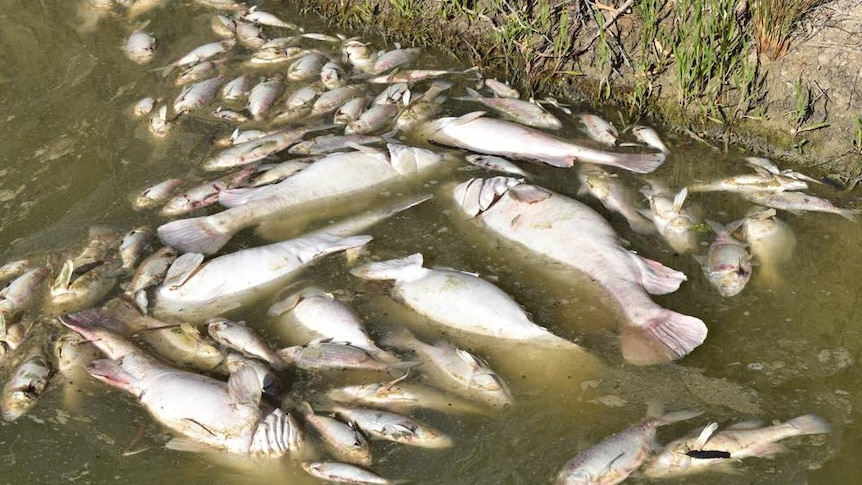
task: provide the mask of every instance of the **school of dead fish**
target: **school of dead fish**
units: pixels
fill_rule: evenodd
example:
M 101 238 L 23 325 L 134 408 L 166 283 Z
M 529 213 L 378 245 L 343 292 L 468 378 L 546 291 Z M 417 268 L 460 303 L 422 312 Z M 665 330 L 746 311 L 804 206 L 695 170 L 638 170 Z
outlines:
M 129 393 L 174 436 L 168 448 L 304 460 L 301 467 L 313 476 L 338 483 L 393 483 L 375 473 L 369 440 L 385 440 L 421 448 L 446 448 L 454 443 L 444 432 L 411 417 L 414 408 L 492 415 L 518 403 L 506 383 L 481 357 L 444 339 L 429 342 L 401 327 L 375 343 L 364 330 L 362 318 L 325 288 L 291 286 L 269 308 L 269 317 L 303 344 L 276 349 L 252 327 L 222 316 L 283 288 L 303 269 L 331 253 L 347 253 L 351 274 L 361 279 L 390 281 L 392 297 L 447 329 L 473 335 L 586 354 L 587 350 L 536 324 L 516 301 L 487 279 L 455 269 L 425 267 L 421 253 L 375 262 L 360 250 L 372 239 L 362 231 L 433 196 L 455 204 L 472 229 L 589 276 L 618 308 L 622 356 L 633 365 L 649 365 L 679 360 L 705 341 L 708 327 L 699 319 L 659 306 L 649 296 L 674 292 L 689 276 L 628 249 L 605 218 L 574 197 L 531 184 L 529 173 L 511 159 L 532 162 L 536 170 L 579 170 L 578 198 L 593 197 L 640 234 L 658 233 L 675 253 L 696 253 L 704 226 L 716 234 L 705 255 L 696 255 L 709 282 L 726 298 L 740 293 L 756 269 L 774 277 L 792 255 L 796 237 L 777 212 L 825 211 L 853 220 L 855 212 L 801 191 L 818 180 L 749 156 L 750 172 L 672 190 L 655 178 L 644 178 L 640 194 L 614 170 L 645 174 L 659 167 L 670 153 L 654 129 L 639 125 L 630 130 L 637 141 L 623 141 L 614 125 L 593 114 L 574 114 L 558 104 L 522 100 L 516 89 L 473 70 L 415 69 L 423 50 L 397 47 L 379 52 L 360 39 L 311 33 L 264 10 L 228 0 L 197 0 L 184 7 L 211 10 L 212 40 L 149 72 L 176 87 L 142 99 L 131 108 L 156 139 L 171 136 L 188 116 L 226 120 L 231 126 L 199 165 L 202 172 L 220 172 L 197 184 L 178 178 L 163 180 L 131 196 L 133 207 L 172 219 L 156 229 L 91 227 L 88 241 L 54 265 L 21 259 L 0 266 L 0 352 L 9 371 L 0 402 L 4 419 L 12 422 L 34 406 L 56 372 L 70 381 L 93 378 Z M 638 470 L 643 477 L 664 477 L 730 469 L 740 458 L 772 456 L 780 451 L 779 439 L 830 431 L 824 419 L 808 414 L 769 427 L 745 422 L 717 432 L 717 422 L 657 449 L 656 427 L 696 417 L 700 412 L 651 410 L 645 419 L 579 453 L 551 479 L 560 484 L 614 484 Z M 228 252 L 220 251 L 235 234 L 297 208 L 380 190 L 465 161 L 493 173 L 426 195 L 400 200 L 285 241 Z M 122 48 L 130 60 L 143 66 L 165 57 L 156 26 L 140 19 L 167 0 L 84 0 L 82 9 L 107 20 L 135 19 Z M 324 389 L 309 402 L 294 400 L 284 375 L 290 369 L 323 374 L 356 370 L 380 374 L 379 382 Z M 690 192 L 735 192 L 755 204 L 745 218 L 725 224 L 704 218 L 685 202 Z M 571 141 L 552 134 L 563 125 L 554 112 L 574 117 L 591 140 Z M 440 118 L 448 98 L 488 109 Z M 36 325 L 56 325 L 53 347 L 28 339 Z

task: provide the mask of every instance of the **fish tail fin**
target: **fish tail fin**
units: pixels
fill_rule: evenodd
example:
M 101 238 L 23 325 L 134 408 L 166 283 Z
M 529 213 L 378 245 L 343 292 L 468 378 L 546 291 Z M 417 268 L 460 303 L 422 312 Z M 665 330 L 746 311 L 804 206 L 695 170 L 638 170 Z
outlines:
M 654 314 L 644 322 L 634 325 L 625 325 L 621 332 L 621 345 L 623 357 L 630 363 L 637 365 L 649 365 L 668 362 L 681 358 L 698 346 L 705 340 L 707 333 L 707 327 L 700 319 L 662 308 L 658 313 Z
M 190 252 L 194 253 L 213 254 L 226 244 L 236 231 L 224 231 L 214 224 L 210 215 L 196 218 L 183 219 L 170 222 L 159 227 L 157 231 L 159 237 L 163 243 L 176 249 L 181 252 L 186 253 Z
M 64 325 L 77 332 L 93 329 L 107 329 L 119 334 L 124 335 L 128 333 L 128 326 L 111 311 L 100 309 L 90 309 L 67 314 L 59 316 L 59 319 Z
M 367 263 L 350 270 L 353 275 L 364 279 L 373 280 L 383 280 L 398 279 L 415 272 L 424 272 L 423 263 L 423 258 L 421 253 L 416 253 L 404 258 L 378 262 Z
M 220 191 L 218 195 L 218 202 L 225 207 L 230 208 L 242 205 L 247 203 L 253 199 L 259 194 L 261 190 L 266 190 L 259 187 L 248 187 L 246 188 L 240 188 L 224 190 Z
M 668 267 L 657 261 L 641 257 L 633 253 L 631 253 L 641 273 L 641 283 L 646 291 L 650 294 L 654 295 L 658 295 L 671 293 L 677 290 L 682 282 L 687 280 L 686 274 Z
M 803 435 L 820 434 L 829 433 L 831 430 L 830 426 L 823 417 L 812 414 L 806 414 L 808 415 L 799 416 L 786 422 L 798 430 L 798 434 Z
M 837 214 L 852 222 L 856 222 L 856 215 L 862 213 L 862 209 L 842 209 L 837 212 Z
M 641 153 L 635 154 L 613 153 L 614 162 L 609 164 L 637 173 L 649 173 L 654 171 L 664 163 L 666 155 L 662 153 Z

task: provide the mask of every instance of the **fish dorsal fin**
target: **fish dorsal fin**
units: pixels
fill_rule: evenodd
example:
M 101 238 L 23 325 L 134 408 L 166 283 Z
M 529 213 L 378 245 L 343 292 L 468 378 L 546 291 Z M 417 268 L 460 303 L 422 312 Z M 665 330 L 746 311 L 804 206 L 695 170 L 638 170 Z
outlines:
M 197 442 L 189 438 L 181 437 L 174 437 L 165 444 L 165 448 L 177 451 L 191 452 L 196 453 L 212 452 L 213 448 L 207 446 Z
M 52 285 L 52 289 L 63 289 L 67 288 L 71 281 L 72 276 L 74 271 L 74 262 L 70 259 L 65 261 L 57 277 Z
M 712 422 L 705 426 L 704 428 L 693 442 L 692 449 L 699 450 L 703 450 L 710 438 L 718 428 L 718 423 Z
M 486 114 L 486 111 L 474 111 L 453 119 L 449 121 L 448 125 L 455 126 L 465 124 L 480 118 Z
M 747 430 L 759 428 L 764 426 L 763 420 L 754 419 L 750 419 L 752 420 L 747 420 L 736 423 L 727 427 L 726 430 Z
M 538 186 L 525 184 L 520 184 L 509 189 L 509 192 L 514 200 L 530 204 L 540 202 L 550 198 L 552 194 L 544 188 Z
M 204 258 L 203 254 L 199 253 L 185 253 L 175 259 L 169 268 L 164 280 L 163 285 L 170 289 L 174 289 L 178 288 L 184 284 L 200 266 Z
M 256 406 L 260 404 L 262 391 L 260 382 L 255 371 L 249 366 L 242 366 L 228 378 L 228 392 L 233 403 L 238 404 L 250 404 Z

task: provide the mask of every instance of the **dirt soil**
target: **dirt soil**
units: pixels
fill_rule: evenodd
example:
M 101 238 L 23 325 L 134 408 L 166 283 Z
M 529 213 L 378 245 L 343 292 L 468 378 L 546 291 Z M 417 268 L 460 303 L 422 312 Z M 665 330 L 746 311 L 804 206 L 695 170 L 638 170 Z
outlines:
M 775 60 L 751 52 L 751 59 L 758 59 L 763 85 L 757 111 L 722 124 L 679 106 L 670 68 L 654 76 L 647 115 L 680 132 L 701 137 L 711 144 L 725 147 L 738 146 L 749 152 L 817 170 L 837 184 L 850 188 L 862 180 L 862 0 L 825 0 L 798 24 L 785 56 Z M 606 31 L 618 41 L 620 61 L 608 69 L 596 47 L 597 26 L 589 22 L 581 22 L 573 32 L 575 48 L 585 51 L 573 61 L 560 62 L 541 51 L 495 44 L 494 33 L 513 13 L 483 10 L 483 0 L 459 2 L 468 11 L 441 16 L 441 5 L 457 3 L 450 0 L 298 0 L 297 5 L 322 16 L 329 24 L 367 34 L 379 35 L 405 45 L 423 45 L 446 49 L 459 57 L 482 67 L 485 74 L 509 80 L 524 93 L 538 98 L 549 95 L 591 105 L 606 112 L 609 105 L 631 113 L 630 96 L 634 76 L 632 55 L 643 24 L 632 9 L 621 10 L 615 23 Z M 601 4 L 574 0 L 555 5 L 578 13 Z M 507 1 L 502 4 L 521 12 L 534 7 L 539 2 Z M 606 2 L 609 15 L 626 1 Z M 802 119 L 799 115 L 800 89 L 806 108 Z M 608 97 L 599 93 L 604 83 L 611 83 Z M 483 12 L 477 22 L 476 12 Z M 412 6 L 406 13 L 404 5 Z

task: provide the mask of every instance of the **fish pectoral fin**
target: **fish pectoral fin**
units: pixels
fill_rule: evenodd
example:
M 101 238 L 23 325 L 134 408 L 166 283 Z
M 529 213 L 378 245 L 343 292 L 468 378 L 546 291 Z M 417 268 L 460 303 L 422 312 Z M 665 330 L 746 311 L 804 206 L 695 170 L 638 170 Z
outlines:
M 182 255 L 175 259 L 169 268 L 164 280 L 163 285 L 172 289 L 178 288 L 184 284 L 202 264 L 204 258 L 203 254 L 199 253 L 190 252 Z
M 164 446 L 168 449 L 179 451 L 191 452 L 196 453 L 211 452 L 213 449 L 190 439 L 181 437 L 175 437 L 168 441 Z
M 711 422 L 703 429 L 694 442 L 693 448 L 697 450 L 703 450 L 705 446 L 718 427 L 718 423 L 714 422 Z
M 242 366 L 237 371 L 230 375 L 228 382 L 228 392 L 234 404 L 251 404 L 255 406 L 259 406 L 262 395 L 262 391 L 261 384 L 255 371 L 249 366 Z
M 524 184 L 520 184 L 513 187 L 509 188 L 508 193 L 517 201 L 527 203 L 537 203 L 552 197 L 549 191 L 537 186 Z

